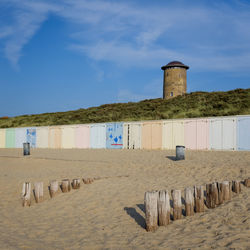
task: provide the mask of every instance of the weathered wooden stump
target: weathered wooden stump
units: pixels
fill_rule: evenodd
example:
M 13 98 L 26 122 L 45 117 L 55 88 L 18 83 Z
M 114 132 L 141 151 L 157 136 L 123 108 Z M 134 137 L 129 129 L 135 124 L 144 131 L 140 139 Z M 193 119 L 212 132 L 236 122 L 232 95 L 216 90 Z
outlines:
M 75 189 L 79 189 L 80 187 L 80 179 L 73 179 L 72 182 L 72 188 Z
M 34 185 L 34 194 L 36 203 L 42 202 L 43 200 L 43 182 L 35 182 Z
M 208 208 L 215 208 L 217 203 L 219 203 L 218 192 L 217 183 L 215 182 L 211 184 L 207 184 L 206 187 L 206 204 Z
M 244 180 L 244 184 L 246 187 L 250 187 L 250 178 L 248 178 Z
M 57 194 L 59 187 L 58 181 L 54 180 L 50 181 L 50 184 L 49 189 L 51 198 L 52 198 Z
M 167 190 L 161 190 L 163 191 L 159 191 L 158 204 L 158 210 L 159 226 L 165 226 L 169 224 L 170 222 L 170 205 L 169 194 Z
M 223 200 L 224 202 L 223 198 L 222 185 L 223 187 L 222 183 L 217 183 L 218 195 L 218 203 L 215 205 L 219 205 L 223 204 Z
M 202 212 L 204 212 L 205 211 L 204 206 L 204 191 L 203 186 L 195 186 L 194 190 L 195 192 L 195 210 L 197 213 Z
M 193 188 L 185 188 L 184 193 L 185 202 L 185 206 L 186 216 L 193 216 L 194 214 L 194 192 Z
M 232 198 L 232 183 L 233 182 L 229 181 L 229 195 L 230 201 Z
M 158 211 L 157 207 L 158 195 L 158 191 L 153 191 L 151 192 L 146 192 L 144 197 L 145 211 L 146 230 L 149 231 L 154 231 L 157 229 L 158 225 Z
M 182 218 L 182 209 L 181 194 L 181 190 L 172 190 L 173 206 L 173 220 L 177 220 Z
M 22 204 L 25 208 L 25 206 L 30 206 L 31 204 L 31 183 L 29 182 L 25 182 L 24 184 L 23 182 L 22 195 Z
M 222 184 L 222 189 L 221 187 L 223 201 L 229 201 L 231 198 L 230 186 L 231 186 L 229 181 L 223 181 Z
M 90 184 L 95 180 L 92 178 L 83 178 L 84 185 L 85 184 Z
M 61 188 L 63 193 L 68 192 L 71 190 L 71 186 L 70 181 L 69 179 L 64 179 L 63 181 L 62 179 Z
M 236 193 L 240 193 L 241 191 L 241 182 L 238 180 L 234 180 L 236 181 L 232 181 L 232 191 Z

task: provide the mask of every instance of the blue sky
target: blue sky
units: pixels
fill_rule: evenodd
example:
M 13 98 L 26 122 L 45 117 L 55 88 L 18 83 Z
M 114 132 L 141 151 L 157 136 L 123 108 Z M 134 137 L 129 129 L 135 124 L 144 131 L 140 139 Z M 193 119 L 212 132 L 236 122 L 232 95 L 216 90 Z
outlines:
M 11 116 L 72 110 L 109 103 L 135 101 L 146 99 L 162 97 L 163 72 L 160 67 L 173 60 L 181 61 L 190 66 L 187 76 L 188 92 L 201 91 L 225 91 L 237 88 L 250 88 L 250 1 L 242 0 L 227 1 L 199 0 L 186 1 L 154 0 L 122 0 L 118 1 L 110 0 L 21 0 L 0 0 L 0 85 L 1 89 L 0 108 L 0 116 Z

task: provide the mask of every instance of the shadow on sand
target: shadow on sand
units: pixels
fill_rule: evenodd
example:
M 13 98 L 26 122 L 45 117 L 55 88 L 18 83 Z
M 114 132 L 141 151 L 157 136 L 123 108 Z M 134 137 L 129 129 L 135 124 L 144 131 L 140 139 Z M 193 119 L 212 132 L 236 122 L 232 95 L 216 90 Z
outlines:
M 128 215 L 136 221 L 136 223 L 144 229 L 145 229 L 145 225 L 146 226 L 144 217 L 139 214 L 136 210 L 135 208 L 131 207 L 125 207 L 124 209 Z M 144 206 L 143 204 L 139 204 L 139 205 L 143 205 Z M 138 204 L 137 206 L 139 207 Z
M 176 157 L 174 156 L 167 156 L 165 157 L 173 161 L 176 161 Z

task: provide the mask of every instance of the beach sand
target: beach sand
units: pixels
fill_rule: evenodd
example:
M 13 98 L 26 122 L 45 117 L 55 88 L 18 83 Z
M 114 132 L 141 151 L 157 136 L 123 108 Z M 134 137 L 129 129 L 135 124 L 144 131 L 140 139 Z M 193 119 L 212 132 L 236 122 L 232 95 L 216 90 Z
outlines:
M 203 213 L 172 222 L 166 227 L 159 227 L 157 231 L 153 233 L 145 231 L 144 200 L 144 193 L 151 190 L 174 189 L 182 189 L 182 194 L 185 187 L 197 185 L 203 185 L 216 181 L 243 179 L 250 177 L 250 152 L 238 152 L 186 151 L 186 161 L 173 161 L 174 151 L 158 150 L 73 150 L 32 149 L 30 156 L 22 156 L 22 149 L 0 149 L 0 249 L 174 249 L 179 248 L 188 249 L 250 249 L 250 188 L 242 187 L 242 194 L 233 194 L 232 200 L 214 209 L 208 209 Z M 65 178 L 71 179 L 84 177 L 101 178 L 88 185 L 81 183 L 81 188 L 67 193 L 59 193 L 53 200 L 49 196 L 48 188 L 49 181 L 55 179 L 59 181 Z M 36 204 L 33 197 L 31 207 L 21 207 L 21 196 L 22 184 L 26 181 L 34 182 L 39 181 L 44 181 L 44 202 Z

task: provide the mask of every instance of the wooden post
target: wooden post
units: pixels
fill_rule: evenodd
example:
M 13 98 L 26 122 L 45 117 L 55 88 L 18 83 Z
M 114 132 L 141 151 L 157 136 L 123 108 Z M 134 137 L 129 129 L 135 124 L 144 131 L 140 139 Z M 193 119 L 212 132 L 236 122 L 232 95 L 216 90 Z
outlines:
M 246 187 L 250 187 L 250 178 L 248 178 L 244 180 L 244 184 Z
M 72 188 L 75 189 L 79 189 L 80 187 L 80 179 L 73 179 L 72 184 Z
M 70 181 L 69 179 L 65 179 L 63 180 L 62 181 L 61 185 L 62 191 L 63 193 L 68 192 L 71 190 Z
M 170 205 L 169 194 L 167 190 L 161 190 L 163 191 L 159 191 L 158 204 L 158 212 L 159 222 L 159 226 L 165 226 L 169 224 L 170 222 Z
M 229 181 L 223 181 L 222 184 L 222 193 L 223 201 L 227 201 L 231 199 L 230 194 L 230 185 Z
M 185 202 L 185 206 L 186 216 L 193 216 L 194 214 L 194 192 L 193 188 L 185 188 L 184 194 Z
M 195 189 L 195 211 L 198 212 L 196 213 L 203 212 L 205 211 L 204 206 L 204 191 L 203 186 L 195 186 L 194 191 Z
M 181 194 L 181 190 L 172 190 L 173 206 L 173 220 L 177 220 L 182 218 L 182 211 Z
M 232 198 L 232 183 L 233 182 L 229 181 L 229 200 L 233 199 Z
M 34 194 L 36 202 L 37 203 L 42 202 L 43 200 L 43 182 L 35 182 L 34 185 Z
M 59 188 L 58 181 L 54 180 L 52 180 L 51 182 L 50 180 L 50 185 L 49 189 L 51 198 L 53 198 L 57 193 Z
M 158 214 L 157 205 L 158 195 L 158 191 L 153 191 L 151 192 L 146 192 L 144 196 L 145 212 L 146 230 L 149 231 L 154 231 L 157 229 L 158 225 Z
M 84 185 L 85 184 L 91 184 L 94 180 L 95 179 L 89 178 L 83 178 Z
M 222 183 L 217 183 L 218 195 L 218 203 L 215 205 L 219 205 L 223 204 L 223 200 L 224 202 L 223 198 L 222 185 L 223 187 Z
M 22 204 L 25 208 L 25 206 L 30 206 L 31 204 L 31 183 L 29 182 L 25 182 L 27 183 L 23 183 L 22 194 Z
M 232 188 L 233 192 L 238 193 L 242 192 L 241 191 L 241 184 L 239 180 L 234 180 L 236 181 L 232 181 Z
M 207 184 L 206 187 L 206 204 L 208 208 L 215 208 L 217 203 L 219 203 L 218 192 L 217 183 L 215 182 L 211 184 Z

